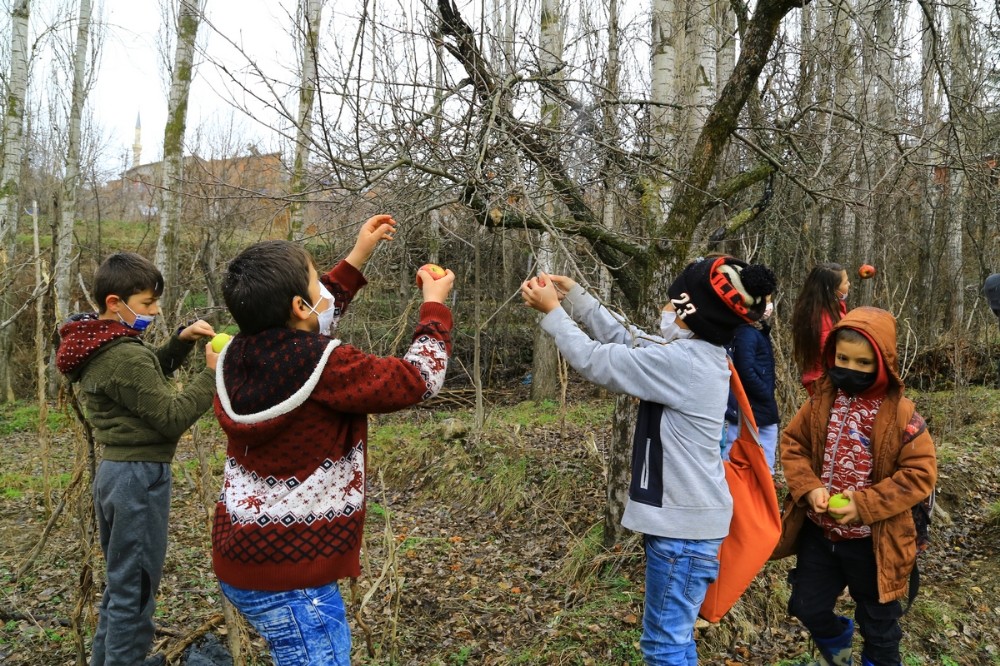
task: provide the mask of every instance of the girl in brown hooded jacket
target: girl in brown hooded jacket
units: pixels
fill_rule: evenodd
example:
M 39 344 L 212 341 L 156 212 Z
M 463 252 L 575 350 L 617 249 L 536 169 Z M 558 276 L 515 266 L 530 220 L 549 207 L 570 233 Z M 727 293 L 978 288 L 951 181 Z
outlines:
M 917 552 L 916 533 L 911 508 L 931 494 L 937 475 L 934 445 L 912 401 L 903 396 L 903 383 L 897 371 L 895 318 L 884 310 L 863 306 L 852 311 L 838 322 L 823 351 L 825 371 L 811 396 L 794 417 L 780 439 L 781 459 L 789 491 L 784 508 L 782 537 L 772 557 L 778 559 L 797 553 L 796 567 L 790 574 L 792 589 L 788 610 L 805 624 L 820 651 L 819 664 L 850 665 L 854 622 L 833 613 L 837 598 L 846 586 L 856 604 L 855 619 L 864 640 L 862 664 L 876 666 L 899 666 L 901 599 L 906 595 Z M 847 505 L 836 508 L 830 497 L 838 493 L 847 499 Z

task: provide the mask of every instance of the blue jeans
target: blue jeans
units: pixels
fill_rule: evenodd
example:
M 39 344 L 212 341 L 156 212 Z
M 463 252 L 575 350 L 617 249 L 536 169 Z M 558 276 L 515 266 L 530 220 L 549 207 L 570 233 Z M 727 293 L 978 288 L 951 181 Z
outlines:
M 645 535 L 644 542 L 646 557 L 646 586 L 642 636 L 640 643 L 646 666 L 695 666 L 698 661 L 694 635 L 694 625 L 709 585 L 717 578 L 719 567 L 717 556 L 723 539 L 689 540 Z
M 765 454 L 766 459 L 773 477 L 776 461 L 776 453 L 778 438 L 778 424 L 772 424 L 765 426 L 759 426 L 758 431 L 758 436 Z M 722 457 L 727 461 L 729 458 L 729 454 L 734 442 L 739 433 L 739 428 L 738 424 L 734 424 L 727 421 L 724 424 L 724 431 Z
M 275 666 L 350 666 L 351 638 L 344 605 L 337 582 L 319 587 L 276 592 L 247 590 L 236 588 L 220 581 L 221 591 L 267 642 Z

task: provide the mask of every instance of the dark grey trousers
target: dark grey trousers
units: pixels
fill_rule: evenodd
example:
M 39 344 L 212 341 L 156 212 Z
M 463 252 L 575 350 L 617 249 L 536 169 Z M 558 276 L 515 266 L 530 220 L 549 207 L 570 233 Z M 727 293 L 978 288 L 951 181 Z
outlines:
M 168 519 L 171 490 L 171 472 L 169 463 L 101 461 L 95 478 L 93 492 L 101 545 L 106 561 L 106 585 L 100 606 L 98 627 L 93 641 L 90 666 L 135 666 L 142 663 L 153 640 L 155 599 L 161 577 L 166 552 Z

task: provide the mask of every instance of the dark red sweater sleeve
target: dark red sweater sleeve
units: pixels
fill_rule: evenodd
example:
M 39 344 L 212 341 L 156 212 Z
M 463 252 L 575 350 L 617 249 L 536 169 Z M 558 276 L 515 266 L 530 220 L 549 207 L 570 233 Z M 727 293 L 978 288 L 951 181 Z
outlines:
M 367 284 L 363 274 L 345 260 L 341 260 L 338 264 L 333 267 L 329 272 L 321 276 L 320 280 L 334 296 L 334 306 L 341 316 L 359 290 Z
M 350 345 L 341 345 L 334 350 L 325 367 L 322 380 L 313 392 L 312 398 L 338 411 L 349 413 L 386 413 L 406 408 L 436 395 L 443 385 L 451 350 L 452 314 L 446 306 L 436 303 L 424 303 L 420 311 L 420 319 L 409 348 L 403 357 L 380 357 L 365 353 Z

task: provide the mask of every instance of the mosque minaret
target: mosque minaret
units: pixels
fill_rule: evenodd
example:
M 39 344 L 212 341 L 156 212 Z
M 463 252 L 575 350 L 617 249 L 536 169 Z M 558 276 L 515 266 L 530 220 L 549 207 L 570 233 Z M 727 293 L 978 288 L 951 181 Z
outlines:
M 133 168 L 138 167 L 140 164 L 142 146 L 141 145 L 141 128 L 140 115 L 138 112 L 134 132 L 134 141 L 132 146 L 133 156 Z

